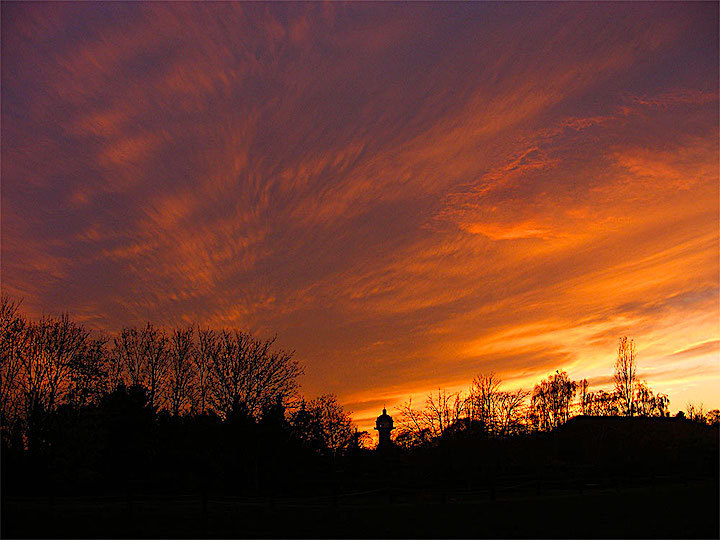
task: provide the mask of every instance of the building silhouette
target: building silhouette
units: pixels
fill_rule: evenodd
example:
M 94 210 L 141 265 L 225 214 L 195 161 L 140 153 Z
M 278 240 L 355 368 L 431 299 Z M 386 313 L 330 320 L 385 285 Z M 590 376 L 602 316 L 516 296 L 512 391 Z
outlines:
M 379 439 L 378 450 L 382 450 L 390 447 L 392 444 L 390 437 L 390 432 L 394 429 L 392 417 L 388 415 L 386 409 L 383 408 L 382 414 L 377 417 L 375 429 L 379 432 Z

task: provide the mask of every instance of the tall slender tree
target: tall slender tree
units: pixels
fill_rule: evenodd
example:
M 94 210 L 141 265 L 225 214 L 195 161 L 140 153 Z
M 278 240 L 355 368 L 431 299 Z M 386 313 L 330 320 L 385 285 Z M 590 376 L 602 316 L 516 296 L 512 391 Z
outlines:
M 635 347 L 634 341 L 630 340 L 626 337 L 621 337 L 619 340 L 614 376 L 615 388 L 619 401 L 621 413 L 627 416 L 633 416 L 635 413 L 635 393 L 637 385 L 636 376 L 637 369 Z

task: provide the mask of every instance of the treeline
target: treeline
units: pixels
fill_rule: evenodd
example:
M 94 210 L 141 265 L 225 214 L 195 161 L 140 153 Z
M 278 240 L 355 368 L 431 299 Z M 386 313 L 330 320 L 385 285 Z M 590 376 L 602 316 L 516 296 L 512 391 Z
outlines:
M 277 349 L 274 339 L 264 340 L 235 329 L 215 330 L 196 326 L 166 330 L 150 325 L 126 328 L 113 338 L 95 334 L 65 315 L 32 321 L 23 316 L 18 302 L 3 296 L 0 302 L 0 431 L 2 447 L 2 479 L 4 492 L 106 491 L 169 490 L 253 492 L 335 490 L 340 481 L 359 486 L 381 478 L 367 432 L 358 432 L 333 394 L 306 399 L 299 392 L 298 378 L 303 370 L 290 352 Z M 470 441 L 475 457 L 512 439 L 522 445 L 527 435 L 552 431 L 573 416 L 667 416 L 669 400 L 665 394 L 654 394 L 645 382 L 638 379 L 634 343 L 623 337 L 619 343 L 613 391 L 591 390 L 587 380 L 573 381 L 565 371 L 558 371 L 529 390 L 505 390 L 496 374 L 477 376 L 465 394 L 437 390 L 418 408 L 409 400 L 396 414 L 395 450 L 384 457 L 395 459 L 419 449 L 422 456 L 426 449 L 450 452 L 443 444 Z M 700 423 L 718 423 L 718 412 L 689 406 L 687 418 Z M 408 468 L 406 480 L 418 476 Z
M 360 448 L 369 436 L 354 430 L 350 418 L 331 393 L 307 400 L 300 395 L 297 380 L 303 369 L 290 352 L 275 348 L 275 339 L 263 340 L 238 330 L 214 330 L 194 326 L 167 331 L 149 324 L 139 328 L 125 328 L 115 338 L 97 335 L 71 320 L 67 314 L 30 321 L 21 312 L 19 302 L 4 296 L 0 302 L 0 422 L 3 456 L 3 482 L 6 488 L 31 490 L 40 485 L 130 489 L 130 485 L 163 486 L 174 489 L 193 488 L 210 484 L 232 485 L 234 489 L 260 489 L 263 483 L 277 485 L 276 472 L 286 469 L 286 480 L 295 475 L 289 469 L 302 469 L 312 463 Z
M 398 408 L 398 429 L 394 439 L 398 446 L 408 448 L 435 444 L 444 438 L 465 434 L 504 438 L 552 430 L 568 421 L 572 416 L 617 416 L 662 417 L 669 416 L 669 397 L 665 394 L 655 394 L 645 381 L 638 379 L 636 353 L 634 342 L 623 336 L 619 341 L 615 366 L 613 392 L 600 389 L 591 392 L 588 379 L 572 380 L 565 371 L 559 370 L 534 386 L 532 390 L 502 390 L 502 379 L 494 373 L 480 375 L 475 378 L 466 392 L 450 392 L 440 389 L 428 395 L 423 406 L 417 408 L 410 399 Z M 687 416 L 682 411 L 676 416 L 702 423 L 717 424 L 720 418 L 720 410 L 706 411 L 689 403 Z

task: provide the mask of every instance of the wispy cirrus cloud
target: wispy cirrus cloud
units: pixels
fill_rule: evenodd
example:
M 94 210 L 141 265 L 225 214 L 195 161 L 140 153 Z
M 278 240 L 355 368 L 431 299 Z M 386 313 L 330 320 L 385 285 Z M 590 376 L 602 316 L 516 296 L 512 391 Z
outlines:
M 713 351 L 692 347 L 718 338 L 718 38 L 716 5 L 502 4 L 198 4 L 8 4 L 2 12 L 2 290 L 23 297 L 30 313 L 68 309 L 93 327 L 111 331 L 147 318 L 163 325 L 199 320 L 215 326 L 236 325 L 263 333 L 273 333 L 306 364 L 306 392 L 334 391 L 367 420 L 381 399 L 391 408 L 402 397 L 442 386 L 459 386 L 480 371 L 494 369 L 515 385 L 527 385 L 559 367 L 600 382 L 610 369 L 618 335 L 635 336 L 652 385 L 659 368 L 703 370 L 710 383 L 720 376 Z M 677 397 L 683 404 L 691 384 L 678 374 Z M 671 375 L 656 378 L 673 397 Z

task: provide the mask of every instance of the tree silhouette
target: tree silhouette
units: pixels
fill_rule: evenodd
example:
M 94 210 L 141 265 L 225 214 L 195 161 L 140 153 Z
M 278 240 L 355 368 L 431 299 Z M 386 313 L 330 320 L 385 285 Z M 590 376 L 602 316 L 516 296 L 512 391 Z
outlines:
M 635 405 L 634 401 L 637 382 L 636 377 L 637 366 L 634 341 L 630 340 L 626 337 L 621 337 L 619 340 L 614 377 L 615 386 L 618 397 L 621 413 L 627 416 L 633 416 L 635 413 Z
M 219 342 L 216 334 L 210 329 L 202 329 L 198 328 L 198 345 L 192 358 L 194 366 L 194 382 L 196 389 L 195 396 L 199 413 L 205 415 L 207 402 L 212 385 L 212 368 L 213 358 L 216 358 L 219 353 Z
M 706 423 L 707 419 L 703 404 L 697 405 L 689 401 L 686 405 L 686 416 L 688 420 L 695 422 L 702 423 Z
M 12 300 L 6 296 L 1 296 L 0 301 L 0 416 L 3 441 L 9 444 L 12 429 L 20 415 L 19 392 L 21 372 L 23 365 L 21 358 L 28 339 L 27 323 L 19 311 L 20 303 Z
M 344 449 L 352 445 L 354 434 L 350 417 L 339 404 L 334 394 L 325 394 L 306 402 L 303 398 L 290 417 L 290 422 L 296 434 L 304 443 L 308 447 L 315 451 L 328 454 L 334 456 Z
M 166 333 L 163 329 L 159 329 L 148 323 L 143 332 L 143 353 L 146 359 L 146 387 L 148 391 L 148 403 L 151 410 L 155 412 L 164 405 L 165 392 L 169 368 L 168 347 L 168 341 Z
M 397 443 L 402 446 L 414 446 L 423 445 L 446 435 L 453 427 L 457 427 L 459 421 L 464 418 L 467 400 L 458 392 L 449 392 L 444 389 L 439 389 L 435 392 L 428 394 L 422 409 L 415 409 L 412 404 L 412 398 L 398 407 L 399 413 L 398 422 L 400 429 L 396 436 Z
M 395 437 L 396 444 L 405 447 L 410 447 L 423 445 L 428 443 L 432 437 L 427 422 L 425 411 L 413 408 L 412 397 L 398 407 L 398 417 L 397 421 L 399 429 Z
M 92 394 L 101 394 L 103 389 L 103 338 L 93 339 L 85 328 L 72 322 L 66 313 L 58 317 L 43 316 L 39 321 L 21 324 L 16 320 L 12 323 L 18 331 L 7 336 L 18 341 L 8 347 L 8 356 L 3 358 L 4 370 L 12 377 L 7 381 L 8 389 L 13 395 L 7 396 L 6 403 L 13 403 L 16 407 L 13 413 L 24 424 L 29 447 L 37 448 L 42 446 L 47 429 L 47 418 L 61 403 L 72 403 L 79 405 L 89 400 Z
M 472 421 L 477 421 L 481 422 L 489 433 L 494 433 L 497 429 L 497 422 L 499 403 L 499 397 L 501 380 L 496 374 L 492 372 L 486 375 L 480 375 L 475 377 L 472 382 L 467 400 L 467 404 L 468 418 Z
M 253 417 L 260 418 L 263 408 L 276 402 L 278 398 L 285 400 L 293 394 L 297 387 L 296 379 L 302 372 L 298 363 L 292 359 L 293 352 L 271 350 L 276 338 L 263 341 L 237 330 L 224 330 L 219 332 L 209 331 L 204 335 L 205 345 L 201 345 L 200 354 L 210 354 L 206 360 L 210 368 L 209 390 L 208 397 L 215 410 L 225 418 L 237 404 L 242 404 Z
M 648 386 L 646 381 L 639 381 L 636 386 L 636 390 L 634 402 L 634 408 L 637 415 L 649 417 L 650 416 L 665 416 L 668 408 L 669 400 L 668 396 L 664 394 L 654 395 L 652 391 Z
M 134 327 L 130 328 L 123 328 L 119 336 L 113 339 L 113 366 L 111 370 L 116 381 L 131 386 L 144 387 L 147 391 L 148 403 L 151 409 L 155 412 L 164 405 L 168 371 L 169 367 L 168 356 L 168 340 L 165 331 L 147 323 L 145 327 L 140 330 Z
M 168 352 L 169 360 L 169 398 L 172 415 L 177 416 L 191 403 L 193 396 L 193 389 L 192 384 L 194 376 L 194 364 L 193 359 L 196 354 L 196 350 L 193 341 L 193 328 L 175 329 L 171 334 Z
M 473 381 L 466 402 L 466 416 L 469 421 L 481 423 L 489 434 L 504 436 L 518 431 L 525 415 L 525 403 L 530 393 L 521 389 L 514 391 L 500 391 L 502 381 L 495 373 L 490 374 L 477 376 Z
M 586 411 L 588 415 L 597 416 L 615 416 L 619 414 L 618 401 L 618 397 L 616 393 L 609 393 L 603 390 L 599 390 L 595 392 L 588 392 L 586 399 Z
M 500 436 L 510 435 L 520 432 L 523 428 L 523 423 L 525 416 L 526 401 L 530 393 L 521 389 L 514 391 L 503 391 L 498 393 L 497 402 L 497 416 L 495 422 L 495 431 Z
M 580 397 L 580 406 L 581 414 L 585 415 L 589 414 L 590 404 L 590 399 L 591 395 L 588 390 L 589 386 L 589 383 L 587 379 L 582 379 L 578 385 Z
M 462 418 L 464 410 L 464 402 L 459 392 L 448 392 L 444 389 L 439 389 L 434 393 L 430 393 L 427 398 L 425 414 L 427 426 L 434 437 L 441 437 L 454 425 Z
M 539 429 L 552 429 L 567 421 L 570 415 L 570 405 L 575 395 L 577 388 L 577 383 L 569 379 L 567 372 L 558 370 L 555 374 L 535 386 L 532 395 L 532 409 Z

